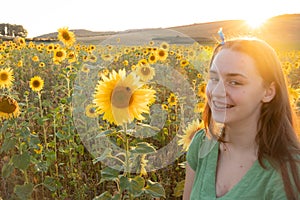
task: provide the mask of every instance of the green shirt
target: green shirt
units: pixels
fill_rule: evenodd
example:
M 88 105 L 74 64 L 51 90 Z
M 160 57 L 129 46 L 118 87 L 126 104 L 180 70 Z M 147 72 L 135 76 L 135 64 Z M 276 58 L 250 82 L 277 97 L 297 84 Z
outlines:
M 222 197 L 216 198 L 216 189 L 215 187 L 216 171 L 219 149 L 219 143 L 213 140 L 208 139 L 205 135 L 205 130 L 201 130 L 196 133 L 190 145 L 187 155 L 187 160 L 189 165 L 195 172 L 195 176 L 192 191 L 190 197 L 191 200 L 211 200 L 215 199 L 222 200 L 283 200 L 287 199 L 284 189 L 283 183 L 280 174 L 272 167 L 268 161 L 264 160 L 264 163 L 267 169 L 262 168 L 257 159 L 248 171 L 236 185 Z

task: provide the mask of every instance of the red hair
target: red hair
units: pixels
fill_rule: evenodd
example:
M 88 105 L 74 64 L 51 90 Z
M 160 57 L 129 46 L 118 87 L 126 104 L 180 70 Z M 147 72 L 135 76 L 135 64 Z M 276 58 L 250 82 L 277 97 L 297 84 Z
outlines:
M 258 145 L 258 160 L 261 166 L 265 168 L 262 160 L 267 159 L 272 165 L 276 169 L 280 172 L 288 199 L 297 199 L 300 191 L 299 169 L 300 145 L 299 139 L 296 134 L 295 115 L 291 105 L 288 92 L 287 83 L 282 70 L 281 63 L 274 49 L 264 41 L 256 39 L 236 39 L 234 40 L 226 41 L 225 44 L 221 44 L 216 47 L 210 64 L 210 68 L 215 56 L 215 55 L 223 49 L 228 49 L 246 54 L 253 59 L 260 75 L 264 79 L 264 84 L 268 85 L 274 82 L 276 89 L 276 96 L 268 103 L 264 103 L 261 108 L 260 117 L 258 121 L 258 128 L 255 140 Z M 209 105 L 208 106 L 207 102 L 203 113 L 203 119 L 206 129 L 209 129 L 213 137 L 217 138 L 220 142 L 224 142 L 224 134 L 218 135 L 213 131 L 214 123 Z

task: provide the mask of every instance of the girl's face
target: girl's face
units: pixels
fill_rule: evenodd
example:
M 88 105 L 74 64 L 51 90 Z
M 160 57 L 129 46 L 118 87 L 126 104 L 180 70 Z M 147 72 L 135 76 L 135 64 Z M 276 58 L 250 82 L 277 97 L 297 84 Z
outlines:
M 214 58 L 209 74 L 209 79 L 207 85 L 206 92 L 208 100 L 208 103 L 211 109 L 213 119 L 217 122 L 227 124 L 237 124 L 241 125 L 246 124 L 253 123 L 257 124 L 260 114 L 260 110 L 266 90 L 263 85 L 263 78 L 259 75 L 254 62 L 252 58 L 246 54 L 228 49 L 223 49 Z

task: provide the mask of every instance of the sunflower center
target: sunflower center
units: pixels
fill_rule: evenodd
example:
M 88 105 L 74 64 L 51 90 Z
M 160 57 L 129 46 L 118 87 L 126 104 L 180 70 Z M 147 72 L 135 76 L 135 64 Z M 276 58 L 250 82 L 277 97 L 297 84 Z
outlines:
M 60 51 L 59 50 L 56 54 L 57 57 L 62 57 L 63 55 L 64 54 Z
M 70 40 L 70 35 L 66 32 L 65 31 L 62 35 L 65 40 Z
M 151 55 L 149 59 L 152 61 L 155 61 L 155 56 L 153 55 Z
M 40 81 L 36 80 L 34 80 L 32 84 L 34 88 L 38 88 L 40 85 L 41 84 Z
M 9 114 L 14 112 L 16 108 L 16 106 L 14 104 L 10 103 L 9 99 L 5 98 L 3 98 L 1 102 L 0 100 L 0 112 L 6 113 Z
M 0 79 L 1 81 L 5 81 L 8 80 L 8 74 L 4 73 L 1 73 L 0 75 Z
M 150 74 L 150 69 L 147 67 L 142 67 L 141 72 L 142 74 L 146 76 Z
M 164 57 L 165 56 L 165 52 L 163 51 L 159 51 L 159 53 L 158 53 L 160 57 Z
M 175 96 L 171 96 L 169 100 L 170 103 L 172 103 L 176 102 L 176 100 Z
M 112 105 L 118 108 L 124 108 L 129 107 L 129 106 L 132 102 L 132 92 L 130 88 L 128 87 L 120 86 L 118 87 L 117 87 L 113 90 L 111 98 Z
M 89 109 L 89 112 L 93 114 L 97 112 L 94 112 L 97 110 L 93 107 Z

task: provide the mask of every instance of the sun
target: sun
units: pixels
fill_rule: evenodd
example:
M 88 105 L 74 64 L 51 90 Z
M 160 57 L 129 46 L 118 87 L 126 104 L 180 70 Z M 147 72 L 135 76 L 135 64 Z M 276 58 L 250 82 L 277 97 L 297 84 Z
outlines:
M 246 19 L 245 20 L 246 24 L 252 29 L 258 29 L 262 27 L 267 21 L 270 18 L 266 16 L 252 16 Z

